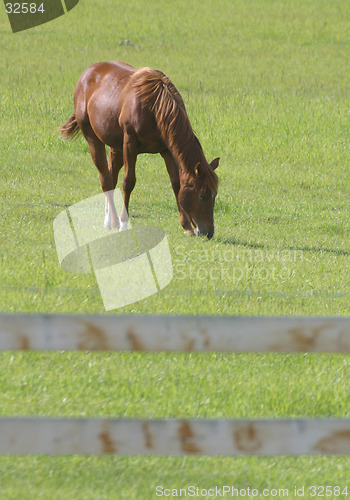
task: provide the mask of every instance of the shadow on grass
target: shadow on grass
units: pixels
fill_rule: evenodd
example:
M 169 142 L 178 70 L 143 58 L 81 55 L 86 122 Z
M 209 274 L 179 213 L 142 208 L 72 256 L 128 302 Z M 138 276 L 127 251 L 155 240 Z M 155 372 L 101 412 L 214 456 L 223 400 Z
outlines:
M 321 246 L 316 247 L 306 246 L 288 246 L 280 248 L 273 247 L 263 244 L 255 242 L 246 242 L 232 238 L 223 238 L 219 237 L 215 239 L 219 243 L 226 245 L 241 246 L 245 248 L 254 249 L 278 250 L 283 251 L 283 250 L 296 251 L 315 253 L 319 253 L 323 252 L 335 255 L 342 256 L 350 256 L 350 250 L 325 248 Z

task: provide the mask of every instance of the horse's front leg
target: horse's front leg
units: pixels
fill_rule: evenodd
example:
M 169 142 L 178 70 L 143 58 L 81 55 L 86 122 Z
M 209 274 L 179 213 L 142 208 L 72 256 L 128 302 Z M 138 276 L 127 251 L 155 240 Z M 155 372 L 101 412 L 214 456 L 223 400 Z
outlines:
M 178 168 L 176 164 L 170 151 L 166 151 L 161 153 L 166 165 L 167 169 L 175 196 L 179 213 L 180 223 L 183 228 L 185 233 L 190 235 L 194 235 L 194 231 L 190 221 L 188 217 L 184 212 L 181 207 L 178 200 L 178 196 L 180 189 L 180 181 Z
M 137 142 L 135 134 L 131 132 L 124 132 L 123 150 L 124 172 L 123 186 L 124 196 L 124 203 L 121 214 L 120 219 L 120 230 L 124 230 L 127 229 L 129 206 L 130 195 L 134 188 L 136 183 L 136 178 L 135 169 L 137 154 Z

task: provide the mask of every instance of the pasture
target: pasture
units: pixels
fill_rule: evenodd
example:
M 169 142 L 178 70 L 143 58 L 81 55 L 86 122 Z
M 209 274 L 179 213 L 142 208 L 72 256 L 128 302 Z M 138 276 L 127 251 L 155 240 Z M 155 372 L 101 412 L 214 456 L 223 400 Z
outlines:
M 137 184 L 131 198 L 130 213 L 137 224 L 158 226 L 166 231 L 173 260 L 174 279 L 165 289 L 143 301 L 117 310 L 113 314 L 325 315 L 348 315 L 350 302 L 349 261 L 349 125 L 350 93 L 348 73 L 350 34 L 347 3 L 342 0 L 328 1 L 232 0 L 131 2 L 83 0 L 68 14 L 46 25 L 13 35 L 4 11 L 0 19 L 1 36 L 0 157 L 0 296 L 2 312 L 105 313 L 94 275 L 65 273 L 59 268 L 51 223 L 64 208 L 100 192 L 99 177 L 83 138 L 65 144 L 56 132 L 73 111 L 72 98 L 74 87 L 83 70 L 96 61 L 123 60 L 136 67 L 149 66 L 164 71 L 178 88 L 186 104 L 189 117 L 209 161 L 220 155 L 218 173 L 220 183 L 215 212 L 216 233 L 212 240 L 183 236 L 173 194 L 162 158 L 146 154 L 137 159 Z M 38 415 L 130 417 L 349 417 L 349 359 L 341 355 L 284 355 L 45 353 L 0 353 L 0 414 L 5 415 Z M 195 484 L 203 489 L 227 484 L 242 488 L 290 488 L 291 496 L 295 486 L 330 485 L 347 486 L 350 459 L 346 457 L 200 458 L 78 457 L 0 457 L 0 499 L 156 499 L 156 486 L 181 489 Z

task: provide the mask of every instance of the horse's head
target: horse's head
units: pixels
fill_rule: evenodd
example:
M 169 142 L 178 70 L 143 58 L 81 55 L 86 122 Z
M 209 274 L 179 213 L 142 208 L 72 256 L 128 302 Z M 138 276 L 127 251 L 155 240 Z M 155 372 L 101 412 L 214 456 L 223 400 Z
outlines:
M 206 235 L 210 240 L 214 233 L 214 207 L 218 184 L 218 178 L 214 170 L 218 167 L 219 161 L 218 157 L 209 164 L 205 161 L 196 164 L 193 174 L 187 178 L 185 183 L 181 186 L 178 199 L 181 207 L 190 220 L 196 235 Z

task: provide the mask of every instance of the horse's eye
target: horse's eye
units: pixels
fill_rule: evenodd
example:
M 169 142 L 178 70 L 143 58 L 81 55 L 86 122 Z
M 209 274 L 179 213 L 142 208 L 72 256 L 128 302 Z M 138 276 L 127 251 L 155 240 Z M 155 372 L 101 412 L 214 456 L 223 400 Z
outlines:
M 204 193 L 206 194 L 201 194 L 200 197 L 201 200 L 206 200 L 210 197 L 210 193 Z

